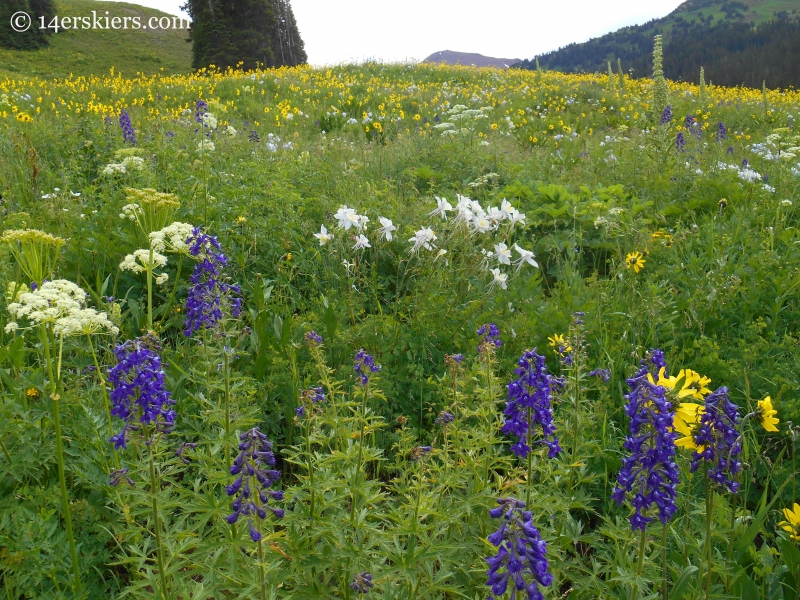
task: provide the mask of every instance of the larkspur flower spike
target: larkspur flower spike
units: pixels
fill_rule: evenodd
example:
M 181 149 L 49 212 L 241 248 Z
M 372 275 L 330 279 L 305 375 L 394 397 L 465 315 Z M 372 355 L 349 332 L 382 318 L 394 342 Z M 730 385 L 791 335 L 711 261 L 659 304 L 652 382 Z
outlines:
M 651 383 L 648 377 L 650 371 L 645 363 L 635 376 L 627 381 L 631 392 L 624 398 L 628 401 L 624 410 L 630 419 L 629 433 L 623 446 L 631 453 L 624 460 L 611 498 L 621 506 L 627 497 L 634 511 L 630 519 L 632 529 L 645 530 L 649 522 L 653 521 L 652 510 L 656 506 L 659 520 L 664 524 L 677 512 L 676 497 L 676 488 L 679 481 L 679 469 L 675 459 L 676 451 L 675 441 L 678 436 L 673 427 L 672 404 L 667 400 L 665 388 Z M 663 353 L 654 349 L 647 361 L 657 366 L 663 361 Z
M 478 346 L 478 352 L 482 354 L 487 351 L 493 352 L 502 345 L 499 329 L 497 325 L 493 323 L 483 325 L 475 333 L 483 338 L 482 339 Z
M 531 511 L 527 511 L 525 502 L 510 498 L 499 498 L 497 501 L 500 506 L 489 511 L 491 518 L 503 518 L 500 528 L 486 539 L 499 549 L 495 556 L 484 559 L 489 565 L 487 585 L 491 590 L 487 600 L 498 599 L 505 594 L 510 583 L 512 587 L 511 598 L 517 598 L 517 592 L 526 592 L 528 600 L 545 600 L 538 586 L 548 587 L 553 581 L 546 556 L 547 550 L 547 543 L 541 539 L 539 531 L 533 524 Z
M 252 517 L 257 515 L 259 522 L 266 518 L 268 510 L 278 519 L 283 518 L 285 510 L 272 507 L 268 504 L 270 500 L 279 501 L 283 500 L 283 491 L 270 489 L 279 481 L 280 473 L 272 468 L 276 462 L 271 441 L 256 427 L 240 435 L 239 453 L 230 469 L 231 475 L 239 475 L 231 485 L 226 486 L 227 496 L 237 496 L 232 505 L 234 512 L 225 519 L 230 524 L 235 524 L 241 516 L 247 516 L 252 541 L 258 542 L 262 536 L 260 530 L 253 525 Z
M 741 469 L 741 463 L 737 458 L 743 448 L 737 428 L 739 422 L 738 407 L 728 399 L 728 387 L 721 387 L 705 398 L 703 413 L 700 418 L 700 422 L 694 434 L 694 439 L 697 449 L 692 455 L 690 471 L 695 472 L 703 461 L 708 463 L 707 475 L 714 486 L 721 492 L 738 493 L 739 483 L 735 477 Z
M 526 458 L 531 450 L 533 428 L 538 424 L 542 429 L 542 438 L 534 443 L 546 445 L 549 449 L 548 456 L 553 459 L 562 451 L 555 433 L 551 404 L 553 388 L 559 383 L 552 375 L 548 374 L 544 358 L 535 349 L 526 351 L 520 358 L 514 373 L 519 377 L 508 384 L 508 398 L 504 412 L 505 422 L 501 429 L 503 434 L 516 436 L 517 441 L 510 449 L 519 457 Z
M 162 432 L 170 432 L 175 419 L 175 412 L 171 407 L 175 402 L 163 385 L 165 376 L 158 353 L 158 347 L 148 335 L 117 346 L 114 351 L 118 364 L 109 370 L 108 379 L 111 386 L 110 399 L 113 405 L 110 413 L 126 422 L 123 429 L 110 440 L 117 449 L 126 447 L 128 433 L 139 428 L 136 422 L 146 425 L 154 425 Z
M 191 285 L 186 302 L 186 311 L 184 335 L 190 337 L 201 329 L 216 329 L 223 317 L 223 302 L 229 309 L 231 316 L 238 317 L 241 312 L 241 292 L 239 286 L 226 283 L 223 269 L 228 265 L 228 260 L 222 252 L 220 245 L 216 238 L 205 233 L 199 227 L 194 229 L 186 244 L 190 245 L 189 253 L 199 261 L 195 267 L 190 279 Z
M 366 571 L 363 571 L 355 576 L 350 585 L 351 589 L 352 589 L 361 595 L 366 594 L 374 587 L 373 578 L 371 574 Z
M 369 381 L 369 377 L 368 373 L 375 373 L 381 371 L 381 366 L 374 363 L 374 357 L 367 353 L 361 348 L 356 355 L 354 365 L 354 369 L 362 386 L 366 386 Z

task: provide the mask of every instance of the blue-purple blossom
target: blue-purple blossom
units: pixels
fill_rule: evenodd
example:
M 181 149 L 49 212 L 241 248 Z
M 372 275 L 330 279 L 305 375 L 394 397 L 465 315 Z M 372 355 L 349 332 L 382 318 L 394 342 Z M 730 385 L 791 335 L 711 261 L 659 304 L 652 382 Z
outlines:
M 716 141 L 720 142 L 721 141 L 727 140 L 728 137 L 727 132 L 727 128 L 723 122 L 719 122 L 717 130 L 715 137 Z
M 381 366 L 374 363 L 374 358 L 361 349 L 356 354 L 354 365 L 354 369 L 358 376 L 360 382 L 362 386 L 366 386 L 369 381 L 368 373 L 370 372 L 375 373 L 381 371 Z
M 692 133 L 697 139 L 702 139 L 702 130 L 701 126 L 697 120 L 693 115 L 687 115 L 685 119 L 685 123 L 686 129 Z
M 503 518 L 503 522 L 497 531 L 488 536 L 488 541 L 498 548 L 496 555 L 485 559 L 489 565 L 487 585 L 491 590 L 487 600 L 494 600 L 504 595 L 511 583 L 511 599 L 515 600 L 518 592 L 526 592 L 528 600 L 543 600 L 544 597 L 539 589 L 540 585 L 546 587 L 552 583 L 553 578 L 549 571 L 549 565 L 546 557 L 547 543 L 541 539 L 539 531 L 533 524 L 531 511 L 524 510 L 526 506 L 524 502 L 511 498 L 499 498 L 497 501 L 500 506 L 488 512 L 492 518 Z
M 350 585 L 351 589 L 360 594 L 367 594 L 374 586 L 372 575 L 366 571 L 364 571 L 356 575 Z
M 149 340 L 139 338 L 118 345 L 114 350 L 118 363 L 108 371 L 108 379 L 111 386 L 110 399 L 112 403 L 111 414 L 123 420 L 125 424 L 120 432 L 110 439 L 117 449 L 126 447 L 128 431 L 138 430 L 137 422 L 146 425 L 155 425 L 161 432 L 170 432 L 175 419 L 175 412 L 171 407 L 175 402 L 164 386 L 165 376 L 157 350 Z
M 698 448 L 692 454 L 690 471 L 695 473 L 702 460 L 710 464 L 707 474 L 711 482 L 720 490 L 737 493 L 739 489 L 739 482 L 735 481 L 735 476 L 741 469 L 741 463 L 737 458 L 742 449 L 741 442 L 737 428 L 739 422 L 738 407 L 729 400 L 727 387 L 721 387 L 704 399 L 704 411 L 693 437 Z
M 533 443 L 546 445 L 549 449 L 548 456 L 553 459 L 561 450 L 554 425 L 551 405 L 553 388 L 559 382 L 547 370 L 544 356 L 539 355 L 534 349 L 526 351 L 520 358 L 515 373 L 519 378 L 508 384 L 508 398 L 504 412 L 505 422 L 501 429 L 502 434 L 517 436 L 517 442 L 511 446 L 511 451 L 519 457 L 527 457 Z M 534 442 L 532 441 L 535 425 L 541 425 L 543 438 Z
M 478 350 L 481 354 L 485 349 L 489 349 L 493 350 L 500 347 L 502 344 L 500 337 L 499 329 L 496 324 L 492 323 L 485 324 L 476 331 L 477 335 L 482 336 L 482 340 L 478 346 Z
M 231 485 L 226 486 L 227 496 L 237 496 L 232 505 L 234 512 L 225 518 L 229 524 L 235 524 L 242 515 L 248 517 L 251 539 L 257 543 L 262 537 L 260 530 L 253 525 L 252 517 L 257 516 L 259 521 L 266 518 L 268 510 L 278 519 L 283 518 L 284 510 L 269 506 L 269 500 L 282 501 L 284 496 L 283 491 L 270 489 L 280 478 L 280 473 L 272 468 L 276 462 L 271 443 L 257 426 L 240 435 L 239 453 L 230 468 L 231 475 L 239 475 Z
M 653 521 L 652 508 L 657 507 L 658 517 L 664 524 L 677 512 L 676 497 L 676 487 L 679 481 L 679 470 L 675 458 L 676 452 L 675 441 L 679 435 L 673 431 L 672 405 L 666 398 L 666 388 L 651 384 L 647 377 L 649 371 L 644 366 L 637 375 L 627 381 L 631 393 L 624 397 L 628 401 L 624 410 L 630 419 L 629 433 L 623 447 L 631 453 L 625 458 L 617 478 L 617 485 L 611 496 L 621 506 L 626 497 L 635 511 L 629 520 L 633 529 L 645 530 L 649 522 Z M 656 350 L 651 353 L 651 361 L 657 365 L 659 361 L 653 359 Z
M 215 329 L 223 317 L 223 299 L 229 307 L 230 314 L 237 318 L 241 312 L 240 286 L 226 283 L 223 270 L 229 263 L 222 251 L 219 243 L 215 237 L 202 232 L 201 228 L 197 227 L 187 241 L 190 246 L 190 254 L 199 259 L 190 278 L 191 285 L 186 302 L 186 311 L 184 335 L 190 337 L 202 328 Z
M 675 143 L 677 152 L 682 152 L 685 150 L 685 146 L 686 142 L 684 137 L 683 132 L 678 132 Z
M 130 117 L 126 111 L 122 110 L 119 117 L 119 124 L 123 134 L 123 141 L 129 143 L 132 145 L 136 145 L 135 132 L 131 122 Z
M 609 369 L 598 368 L 588 373 L 589 377 L 598 377 L 602 378 L 604 382 L 609 382 L 611 374 Z
M 409 459 L 413 461 L 418 461 L 423 458 L 427 456 L 432 450 L 432 446 L 416 446 L 411 449 L 409 455 Z
M 671 122 L 672 118 L 672 112 L 671 105 L 667 105 L 664 109 L 660 121 L 660 125 L 665 125 Z
M 208 104 L 203 99 L 199 99 L 196 101 L 195 112 L 195 121 L 201 125 L 203 121 L 203 117 L 206 113 L 208 109 Z
M 304 338 L 306 342 L 310 345 L 320 345 L 323 343 L 323 339 L 316 331 L 312 330 L 305 333 Z
M 453 422 L 455 418 L 453 414 L 444 410 L 439 413 L 438 417 L 435 422 L 437 425 L 445 426 Z

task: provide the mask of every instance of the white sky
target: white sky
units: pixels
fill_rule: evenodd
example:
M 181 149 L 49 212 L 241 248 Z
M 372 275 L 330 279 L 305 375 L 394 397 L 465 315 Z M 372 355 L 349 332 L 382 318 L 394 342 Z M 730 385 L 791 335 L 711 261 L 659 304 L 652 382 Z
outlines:
M 389 61 L 420 60 L 437 51 L 446 50 L 473 52 L 500 58 L 529 58 L 574 42 L 581 42 L 628 25 L 638 24 L 666 15 L 680 5 L 682 0 L 407 0 L 395 3 L 384 0 L 291 0 L 292 6 L 310 63 L 316 65 L 371 59 Z M 171 14 L 180 14 L 179 7 L 185 0 L 134 0 L 130 2 L 160 9 Z

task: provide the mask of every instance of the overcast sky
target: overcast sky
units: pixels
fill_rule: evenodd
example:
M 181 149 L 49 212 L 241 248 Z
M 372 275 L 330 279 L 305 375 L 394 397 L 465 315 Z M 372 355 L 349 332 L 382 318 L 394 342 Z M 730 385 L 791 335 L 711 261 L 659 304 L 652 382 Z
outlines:
M 682 0 L 407 0 L 398 3 L 384 0 L 291 0 L 292 5 L 301 35 L 311 64 L 320 65 L 368 59 L 388 61 L 420 60 L 437 51 L 446 50 L 473 52 L 500 58 L 527 58 L 575 42 L 581 42 L 628 25 L 638 24 L 667 14 L 676 8 Z M 179 7 L 185 0 L 138 0 L 138 4 L 154 7 L 173 14 L 180 14 Z

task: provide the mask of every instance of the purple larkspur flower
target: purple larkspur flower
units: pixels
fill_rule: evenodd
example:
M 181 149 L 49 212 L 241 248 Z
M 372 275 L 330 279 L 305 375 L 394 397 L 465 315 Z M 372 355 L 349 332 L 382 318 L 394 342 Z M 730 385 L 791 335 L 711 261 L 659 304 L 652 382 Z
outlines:
M 589 377 L 598 377 L 602 378 L 604 382 L 609 382 L 611 374 L 609 369 L 598 368 L 588 373 Z
M 453 414 L 444 410 L 439 413 L 438 417 L 435 422 L 437 425 L 445 426 L 453 422 L 455 418 Z
M 483 338 L 482 339 L 478 346 L 479 353 L 483 353 L 487 349 L 494 350 L 502 345 L 499 329 L 497 325 L 493 323 L 488 323 L 480 327 L 475 333 Z
M 723 122 L 719 122 L 717 127 L 717 131 L 715 135 L 715 139 L 719 142 L 722 141 L 727 140 L 728 136 L 728 132 L 727 128 Z
M 164 386 L 165 376 L 158 353 L 147 340 L 140 339 L 126 341 L 115 348 L 114 352 L 118 363 L 108 371 L 108 379 L 112 389 L 109 395 L 112 405 L 111 414 L 123 420 L 125 424 L 120 432 L 110 439 L 117 449 L 126 447 L 128 432 L 139 428 L 136 422 L 146 425 L 155 425 L 161 432 L 169 432 L 173 426 L 176 414 L 171 407 L 175 402 Z
M 131 122 L 129 114 L 125 110 L 121 110 L 119 118 L 119 124 L 123 134 L 123 141 L 132 145 L 136 145 L 135 132 Z
M 366 594 L 374 587 L 373 578 L 371 574 L 366 571 L 363 571 L 356 575 L 350 585 L 351 589 L 352 589 L 361 595 Z
M 203 117 L 208 111 L 208 106 L 207 102 L 201 99 L 196 100 L 195 113 L 195 121 L 201 125 L 203 121 Z
M 226 283 L 223 270 L 229 263 L 222 251 L 219 243 L 215 237 L 202 232 L 201 228 L 197 227 L 187 241 L 190 246 L 190 254 L 198 259 L 190 279 L 191 286 L 187 295 L 184 335 L 189 338 L 196 332 L 204 328 L 215 329 L 223 318 L 223 305 L 227 303 L 231 316 L 238 317 L 241 312 L 241 292 L 239 286 Z
M 553 580 L 546 555 L 547 551 L 547 543 L 542 539 L 538 530 L 533 524 L 532 513 L 526 510 L 524 502 L 511 498 L 499 498 L 497 501 L 500 506 L 489 511 L 491 518 L 503 518 L 500 528 L 486 538 L 499 550 L 494 556 L 485 559 L 489 565 L 487 585 L 491 590 L 487 600 L 493 600 L 504 595 L 511 583 L 511 598 L 517 598 L 517 592 L 526 591 L 528 600 L 545 600 L 538 586 L 549 587 Z
M 516 436 L 517 442 L 509 448 L 519 457 L 527 457 L 533 443 L 547 445 L 549 449 L 548 456 L 554 459 L 561 451 L 553 422 L 552 407 L 552 395 L 554 386 L 559 384 L 547 371 L 544 357 L 534 349 L 526 351 L 520 358 L 514 373 L 519 377 L 507 385 L 508 398 L 504 412 L 505 422 L 501 429 L 503 434 Z M 543 438 L 534 442 L 532 440 L 533 431 L 536 425 L 541 426 Z
M 354 369 L 362 386 L 366 386 L 369 381 L 368 373 L 375 373 L 381 371 L 381 366 L 374 363 L 374 358 L 362 349 L 360 349 L 356 355 L 354 363 Z
M 685 148 L 686 141 L 684 136 L 682 132 L 678 132 L 675 143 L 677 152 L 683 152 Z
M 230 468 L 230 474 L 239 476 L 234 482 L 226 487 L 227 496 L 237 496 L 232 504 L 233 512 L 225 518 L 229 524 L 235 524 L 241 516 L 247 516 L 251 539 L 255 542 L 260 541 L 262 535 L 259 529 L 253 525 L 252 517 L 257 516 L 259 521 L 266 518 L 268 510 L 278 519 L 283 518 L 285 513 L 283 509 L 275 508 L 269 505 L 269 500 L 282 501 L 284 496 L 283 491 L 270 489 L 280 480 L 280 473 L 272 468 L 276 462 L 271 443 L 257 426 L 240 435 L 239 452 Z
M 741 463 L 737 458 L 742 449 L 741 441 L 737 429 L 739 422 L 738 407 L 729 400 L 727 387 L 721 387 L 704 399 L 704 410 L 694 436 L 694 440 L 698 448 L 692 454 L 690 471 L 695 472 L 703 461 L 709 464 L 707 475 L 714 486 L 721 491 L 728 491 L 735 494 L 739 489 L 739 483 L 734 478 L 741 469 Z
M 664 109 L 660 121 L 660 125 L 665 125 L 670 123 L 672 119 L 672 110 L 671 105 L 667 105 Z
M 310 345 L 319 345 L 323 344 L 323 339 L 316 331 L 312 330 L 305 333 L 304 338 L 306 342 Z
M 625 458 L 617 478 L 617 484 L 611 496 L 620 506 L 627 498 L 634 510 L 630 522 L 633 530 L 644 530 L 649 522 L 653 521 L 652 509 L 655 505 L 661 523 L 665 523 L 677 512 L 676 497 L 676 487 L 679 481 L 679 470 L 675 458 L 676 452 L 675 441 L 679 435 L 673 430 L 672 404 L 667 400 L 665 387 L 652 384 L 648 379 L 649 371 L 645 365 L 633 378 L 626 380 L 631 391 L 626 397 L 627 402 L 625 411 L 630 419 L 629 433 L 623 447 L 631 454 Z M 657 360 L 652 359 L 654 351 L 650 354 L 652 363 L 657 366 Z

